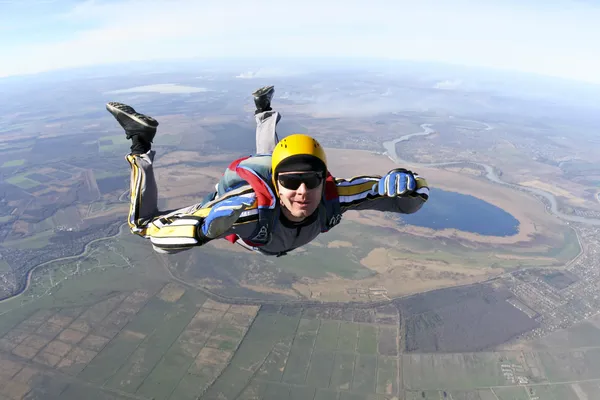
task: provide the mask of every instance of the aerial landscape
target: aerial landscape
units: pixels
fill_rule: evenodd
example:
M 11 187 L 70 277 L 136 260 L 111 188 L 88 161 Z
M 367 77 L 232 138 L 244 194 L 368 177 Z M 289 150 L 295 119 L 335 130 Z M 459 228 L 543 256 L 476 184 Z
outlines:
M 556 127 L 536 101 L 514 95 L 523 112 L 503 111 L 499 94 L 435 89 L 435 81 L 411 81 L 411 95 L 402 89 L 412 74 L 354 72 L 354 80 L 326 72 L 265 79 L 244 79 L 228 71 L 212 73 L 200 70 L 119 78 L 98 77 L 60 83 L 63 91 L 86 87 L 77 109 L 68 107 L 68 95 L 59 107 L 43 95 L 43 78 L 2 108 L 0 249 L 2 272 L 0 393 L 9 398 L 69 398 L 216 399 L 291 398 L 306 399 L 591 399 L 600 393 L 600 372 L 595 355 L 600 325 L 598 287 L 600 213 L 594 155 L 599 142 L 592 136 L 562 144 L 565 125 L 578 132 L 587 121 L 561 120 Z M 385 172 L 400 164 L 426 177 L 432 190 L 430 200 L 419 213 L 401 216 L 371 211 L 346 213 L 340 227 L 282 258 L 265 258 L 221 239 L 194 250 L 169 255 L 159 254 L 127 229 L 129 168 L 124 159 L 129 144 L 103 106 L 114 99 L 131 104 L 160 121 L 155 163 L 161 209 L 168 210 L 195 204 L 208 194 L 230 160 L 254 152 L 254 120 L 250 92 L 264 83 L 277 87 L 273 104 L 283 115 L 278 135 L 309 131 L 325 145 L 333 175 L 347 177 Z M 361 93 L 352 101 L 373 103 L 384 92 L 388 110 L 353 113 L 346 94 Z M 495 107 L 490 115 L 475 105 L 484 101 Z M 437 111 L 428 111 L 427 98 L 439 105 Z
M 452 1 L 343 2 L 256 3 L 140 0 L 0 0 L 0 261 L 0 400 L 96 399 L 173 400 L 594 400 L 600 397 L 600 115 L 599 7 L 591 2 L 560 0 L 545 3 Z M 158 121 L 152 165 L 158 188 L 158 210 L 164 213 L 204 203 L 232 161 L 257 153 L 254 91 L 269 84 L 276 88 L 271 105 L 281 116 L 277 129 L 279 140 L 297 132 L 312 136 L 324 147 L 329 172 L 336 178 L 379 177 L 401 167 L 427 180 L 429 198 L 416 213 L 349 209 L 332 229 L 286 254 L 271 258 L 220 238 L 184 251 L 162 252 L 148 239 L 133 233 L 128 217 L 138 172 L 127 161 L 131 143 L 106 103 L 121 102 Z M 163 237 L 168 245 L 178 229 L 189 229 L 184 220 Z

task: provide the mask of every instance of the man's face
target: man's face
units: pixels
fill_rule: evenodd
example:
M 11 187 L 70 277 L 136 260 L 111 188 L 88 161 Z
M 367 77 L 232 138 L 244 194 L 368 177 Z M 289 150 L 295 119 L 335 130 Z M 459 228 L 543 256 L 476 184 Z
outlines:
M 277 182 L 280 201 L 283 206 L 282 211 L 289 220 L 295 222 L 299 222 L 313 214 L 318 207 L 321 200 L 323 185 L 323 181 L 322 174 L 315 172 L 284 172 L 279 174 Z

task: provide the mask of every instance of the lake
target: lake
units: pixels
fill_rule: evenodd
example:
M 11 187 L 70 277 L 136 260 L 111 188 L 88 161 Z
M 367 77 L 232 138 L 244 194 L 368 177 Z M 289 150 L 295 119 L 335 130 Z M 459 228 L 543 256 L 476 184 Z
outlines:
M 454 192 L 430 188 L 430 198 L 420 211 L 414 214 L 401 215 L 400 219 L 407 224 L 435 229 L 453 229 L 485 235 L 494 236 L 510 236 L 518 233 L 519 222 L 511 214 L 496 206 L 475 197 Z

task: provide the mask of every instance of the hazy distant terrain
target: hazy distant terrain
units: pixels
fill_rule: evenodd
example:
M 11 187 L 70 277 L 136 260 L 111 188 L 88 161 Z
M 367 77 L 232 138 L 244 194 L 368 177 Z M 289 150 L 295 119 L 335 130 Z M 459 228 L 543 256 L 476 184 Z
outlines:
M 588 339 L 594 322 L 576 324 L 597 314 L 600 258 L 600 178 L 597 88 L 542 78 L 444 66 L 376 62 L 343 68 L 338 64 L 274 62 L 267 67 L 241 61 L 229 64 L 132 66 L 119 75 L 101 68 L 0 80 L 0 297 L 0 345 L 0 393 L 15 398 L 87 398 L 91 393 L 108 398 L 220 398 L 285 398 L 297 394 L 300 398 L 459 399 L 545 398 L 558 389 L 563 399 L 592 399 L 600 390 L 591 384 L 600 378 L 591 361 L 577 374 L 558 369 L 543 337 L 562 343 L 571 358 L 569 347 L 589 347 L 590 343 L 568 342 L 570 326 Z M 274 104 L 283 116 L 278 136 L 307 131 L 327 147 L 333 175 L 382 174 L 394 167 L 394 156 L 427 178 L 432 188 L 471 197 L 467 206 L 429 200 L 435 219 L 450 214 L 475 230 L 430 224 L 426 226 L 377 212 L 349 213 L 339 228 L 285 257 L 269 260 L 222 241 L 173 256 L 157 255 L 146 241 L 127 232 L 129 166 L 124 159 L 129 147 L 122 130 L 103 106 L 108 101 L 122 101 L 160 120 L 155 167 L 162 210 L 194 204 L 209 192 L 229 161 L 255 151 L 252 91 L 265 84 L 276 85 Z M 477 233 L 478 226 L 492 223 L 484 210 L 496 207 L 518 222 L 517 230 L 506 235 Z M 403 136 L 423 132 L 426 125 L 432 132 L 395 143 L 390 155 L 389 144 Z M 529 353 L 517 353 L 512 349 L 526 339 Z M 490 178 L 486 166 L 492 169 L 502 184 Z

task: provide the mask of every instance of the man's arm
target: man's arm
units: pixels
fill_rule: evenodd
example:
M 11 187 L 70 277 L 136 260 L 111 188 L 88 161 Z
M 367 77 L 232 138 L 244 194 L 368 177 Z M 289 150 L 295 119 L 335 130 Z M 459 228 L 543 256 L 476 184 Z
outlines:
M 415 187 L 411 190 L 407 190 L 406 194 L 398 195 L 379 194 L 378 186 L 386 176 L 372 175 L 357 176 L 349 179 L 345 179 L 337 178 L 336 180 L 341 209 L 342 213 L 349 210 L 371 210 L 392 212 L 396 212 L 406 214 L 410 214 L 418 211 L 428 199 L 429 195 L 429 190 L 427 182 L 424 178 L 415 173 L 407 172 L 414 177 Z
M 248 237 L 254 232 L 258 218 L 258 210 L 253 200 L 255 196 L 252 190 L 247 188 L 242 188 L 219 199 L 204 205 L 198 204 L 155 217 L 139 229 L 132 232 L 151 241 L 155 251 L 162 253 L 175 253 L 205 244 L 212 240 L 224 238 L 232 233 L 244 237 Z M 245 205 L 240 202 L 241 198 L 250 199 Z

